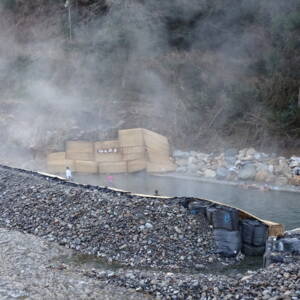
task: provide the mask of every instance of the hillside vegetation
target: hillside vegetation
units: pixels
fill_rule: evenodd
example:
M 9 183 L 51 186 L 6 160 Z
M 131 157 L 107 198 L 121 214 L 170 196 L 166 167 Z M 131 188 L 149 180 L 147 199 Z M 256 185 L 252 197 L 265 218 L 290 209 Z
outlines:
M 70 16 L 63 0 L 2 0 L 0 24 L 0 94 L 1 100 L 0 114 L 1 138 L 8 143 L 36 149 L 59 148 L 65 138 L 99 139 L 114 134 L 117 128 L 144 127 L 157 131 L 168 136 L 177 148 L 195 148 L 212 151 L 227 147 L 256 146 L 259 150 L 274 151 L 291 151 L 300 146 L 300 112 L 298 101 L 300 82 L 300 3 L 296 0 L 283 1 L 279 0 L 160 0 L 75 0 L 71 1 Z

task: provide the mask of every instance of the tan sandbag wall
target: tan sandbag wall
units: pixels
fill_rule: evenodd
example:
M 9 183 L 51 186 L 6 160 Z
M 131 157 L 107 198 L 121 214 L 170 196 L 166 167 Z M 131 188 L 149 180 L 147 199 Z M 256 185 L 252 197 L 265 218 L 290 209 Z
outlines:
M 94 145 L 95 161 L 100 162 L 115 162 L 122 161 L 122 154 L 119 141 L 117 140 L 111 140 L 113 141 L 95 142 Z
M 76 172 L 81 173 L 93 174 L 97 174 L 98 172 L 98 163 L 93 161 L 84 161 L 76 160 L 75 163 L 75 168 Z
M 99 173 L 102 174 L 110 174 L 123 173 L 127 173 L 127 162 L 125 161 L 122 161 L 118 162 L 103 162 L 99 163 Z
M 127 164 L 127 171 L 128 173 L 132 173 L 144 170 L 145 169 L 146 169 L 147 164 L 146 160 L 131 160 L 133 161 L 128 161 Z
M 118 140 L 90 142 L 84 141 L 68 141 L 65 145 L 66 152 L 61 152 L 53 153 L 48 156 L 48 171 L 55 173 L 60 173 L 65 172 L 65 169 L 68 165 L 72 171 L 83 173 L 98 173 L 102 174 L 117 173 L 131 173 L 141 171 L 146 169 L 148 172 L 155 173 L 175 171 L 176 166 L 170 159 L 170 146 L 167 138 L 157 133 L 141 128 L 118 130 Z

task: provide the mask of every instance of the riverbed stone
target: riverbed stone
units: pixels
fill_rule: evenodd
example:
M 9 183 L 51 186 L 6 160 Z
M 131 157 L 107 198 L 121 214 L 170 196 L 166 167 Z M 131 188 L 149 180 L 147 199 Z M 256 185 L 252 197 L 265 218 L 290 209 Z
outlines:
M 272 176 L 272 175 L 269 171 L 262 169 L 263 170 L 259 170 L 256 174 L 255 177 L 255 181 L 262 182 L 268 182 Z
M 256 169 L 254 165 L 252 164 L 248 164 L 244 166 L 239 170 L 239 171 L 238 175 L 239 179 L 246 180 L 251 180 L 255 178 L 256 174 Z
M 216 171 L 216 175 L 217 179 L 227 179 L 229 176 L 230 172 L 227 168 L 223 167 L 219 167 Z
M 215 178 L 216 176 L 216 172 L 214 170 L 208 169 L 204 171 L 204 176 L 210 178 Z

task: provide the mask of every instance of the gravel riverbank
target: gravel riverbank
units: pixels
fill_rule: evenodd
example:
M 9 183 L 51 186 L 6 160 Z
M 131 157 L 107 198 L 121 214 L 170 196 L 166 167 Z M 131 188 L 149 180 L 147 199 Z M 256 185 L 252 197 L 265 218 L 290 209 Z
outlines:
M 144 198 L 97 187 L 80 185 L 30 172 L 0 166 L 0 227 L 7 227 L 0 229 L 0 256 L 2 267 L 0 273 L 0 296 L 4 299 L 20 298 L 27 299 L 146 299 L 153 297 L 160 299 L 300 299 L 300 263 L 271 265 L 267 268 L 241 274 L 223 275 L 210 273 L 210 270 L 235 263 L 237 259 L 226 259 L 214 254 L 214 245 L 212 237 L 212 230 L 201 215 L 190 215 L 179 203 L 180 199 Z M 111 264 L 104 269 L 93 269 L 61 264 L 58 256 L 70 256 L 73 250 L 66 248 L 72 248 L 81 253 L 98 255 Z M 36 235 L 38 237 L 14 231 L 15 229 Z M 55 242 L 65 246 L 58 246 Z
M 83 299 L 90 300 L 95 299 L 112 300 L 127 299 L 125 300 L 152 299 L 150 297 L 131 289 L 118 287 L 105 283 L 101 283 L 96 279 L 88 278 L 73 268 L 68 268 L 60 263 L 60 256 L 70 257 L 74 254 L 72 250 L 60 246 L 54 243 L 47 242 L 40 238 L 30 235 L 6 229 L 0 228 L 0 260 L 1 264 L 0 273 L 0 300 L 20 299 L 41 300 L 52 300 Z
M 116 285 L 120 287 L 133 288 L 141 292 L 145 292 L 154 296 L 158 299 L 247 299 L 270 299 L 274 300 L 285 299 L 300 299 L 300 263 L 295 264 L 283 265 L 272 265 L 266 269 L 262 269 L 257 271 L 249 271 L 244 274 L 239 274 L 234 276 L 216 275 L 209 274 L 209 275 L 202 274 L 192 275 L 174 273 L 152 272 L 120 270 L 116 272 L 108 271 L 98 272 L 94 270 L 85 272 L 85 275 L 93 278 L 97 278 L 102 282 Z
M 78 185 L 32 173 L 0 167 L 0 226 L 25 231 L 77 250 L 83 253 L 96 255 L 112 262 L 128 266 L 175 270 L 198 270 L 214 268 L 221 268 L 229 264 L 234 264 L 238 258 L 223 258 L 216 254 L 211 230 L 206 219 L 200 215 L 191 215 L 179 204 L 180 199 L 166 199 L 138 197 L 101 188 Z

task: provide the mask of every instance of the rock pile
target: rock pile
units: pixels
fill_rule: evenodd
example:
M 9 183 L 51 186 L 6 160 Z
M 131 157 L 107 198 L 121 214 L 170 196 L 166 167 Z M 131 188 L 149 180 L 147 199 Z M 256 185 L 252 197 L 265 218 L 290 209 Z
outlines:
M 189 215 L 186 209 L 179 205 L 180 199 L 169 199 L 145 198 L 112 191 L 103 188 L 79 185 L 48 177 L 39 176 L 35 173 L 26 173 L 19 171 L 0 167 L 0 226 L 19 229 L 67 246 L 87 254 L 95 254 L 111 262 L 116 262 L 124 265 L 170 269 L 202 269 L 208 266 L 221 266 L 225 264 L 234 263 L 235 259 L 224 259 L 213 253 L 215 249 L 211 229 L 203 215 Z
M 119 270 L 115 272 L 109 271 L 104 271 L 98 272 L 94 270 L 85 272 L 87 276 L 99 279 L 101 281 L 106 283 L 128 288 L 133 288 L 140 292 L 149 293 L 157 299 L 256 299 L 300 299 L 300 264 L 299 264 L 279 265 L 272 265 L 267 268 L 256 271 L 249 271 L 245 274 L 239 274 L 231 276 L 206 274 L 202 274 L 192 275 L 176 273 L 168 273 L 148 271 Z
M 268 154 L 259 152 L 252 148 L 239 150 L 233 149 L 229 149 L 223 153 L 217 155 L 191 151 L 192 152 L 174 151 L 173 155 L 176 161 L 177 166 L 177 172 L 201 176 L 208 178 L 214 178 L 224 180 L 238 180 L 253 181 L 276 184 L 277 185 L 285 185 L 290 183 L 293 176 L 298 167 L 300 170 L 300 158 L 294 156 L 288 159 L 282 156 L 278 157 L 274 154 Z

